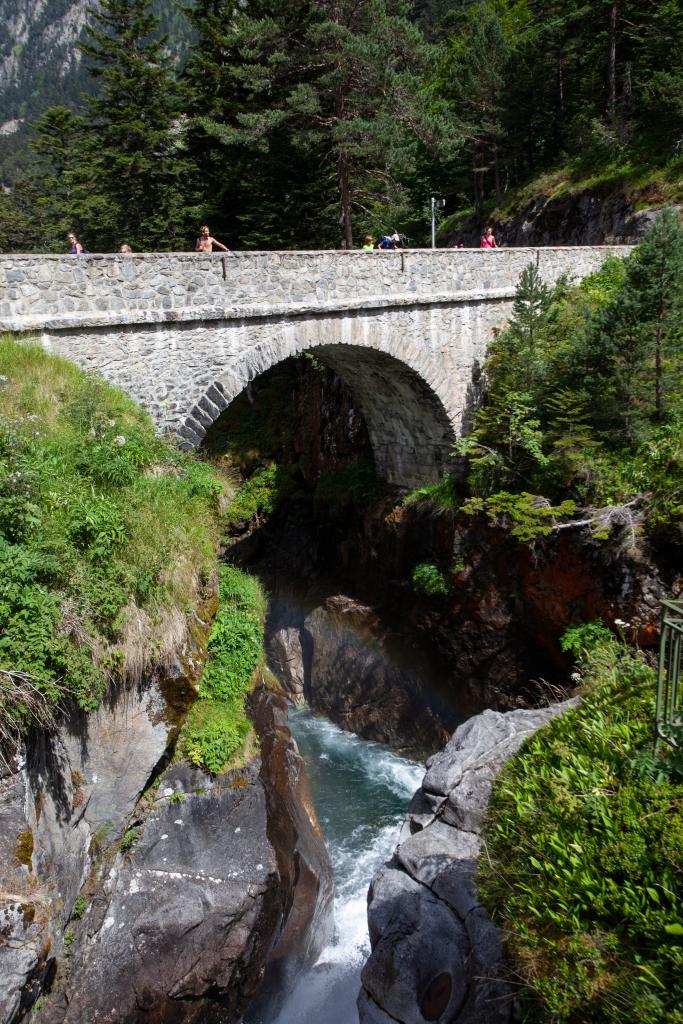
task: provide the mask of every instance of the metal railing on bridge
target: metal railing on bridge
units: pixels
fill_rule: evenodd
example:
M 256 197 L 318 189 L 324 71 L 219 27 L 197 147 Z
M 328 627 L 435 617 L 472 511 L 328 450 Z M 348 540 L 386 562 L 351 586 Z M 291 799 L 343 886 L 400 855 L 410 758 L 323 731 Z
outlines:
M 658 679 L 656 709 L 656 738 L 676 748 L 683 746 L 683 681 L 682 677 L 683 643 L 683 601 L 663 601 L 662 606 Z

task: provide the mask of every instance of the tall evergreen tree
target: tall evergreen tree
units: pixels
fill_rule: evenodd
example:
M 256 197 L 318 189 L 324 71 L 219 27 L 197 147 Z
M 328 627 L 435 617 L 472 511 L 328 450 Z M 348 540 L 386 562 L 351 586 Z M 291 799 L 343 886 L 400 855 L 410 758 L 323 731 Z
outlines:
M 390 220 L 401 206 L 400 178 L 414 165 L 417 138 L 444 144 L 447 140 L 433 103 L 424 89 L 425 73 L 433 52 L 409 18 L 410 4 L 405 0 L 302 0 L 293 6 L 251 1 L 234 11 L 222 27 L 225 60 L 220 69 L 226 98 L 223 108 L 199 119 L 204 130 L 219 142 L 238 151 L 268 154 L 286 138 L 296 161 L 315 158 L 320 178 L 335 174 L 343 245 L 353 246 L 353 217 L 359 214 L 369 222 L 377 218 L 380 207 Z
M 590 324 L 575 368 L 576 380 L 590 392 L 596 421 L 615 443 L 635 444 L 648 434 L 652 424 L 662 420 L 673 410 L 683 410 L 683 231 L 677 213 L 670 209 L 662 212 L 627 264 L 624 282 L 612 301 L 602 308 L 596 320 Z
M 459 33 L 452 38 L 450 55 L 447 64 L 448 83 L 446 89 L 460 123 L 471 165 L 475 210 L 481 215 L 485 196 L 485 175 L 491 172 L 497 199 L 501 199 L 501 150 L 504 144 L 505 133 L 503 123 L 506 82 L 510 53 L 500 20 L 492 4 L 480 3 L 467 8 L 463 16 Z
M 86 102 L 87 126 L 79 158 L 78 205 L 87 228 L 90 247 L 113 249 L 122 239 L 139 248 L 171 248 L 186 241 L 185 213 L 189 204 L 185 189 L 189 165 L 183 150 L 182 122 L 179 118 L 177 86 L 165 49 L 165 39 L 158 37 L 159 19 L 151 12 L 151 0 L 103 0 L 90 11 L 89 39 L 80 46 L 91 63 L 91 72 L 100 82 L 100 91 Z
M 310 16 L 308 0 L 281 5 L 269 0 L 250 0 L 236 8 L 231 0 L 201 0 L 188 12 L 197 37 L 184 77 L 190 123 L 190 148 L 196 168 L 198 189 L 203 196 L 202 215 L 222 235 L 246 247 L 312 248 L 333 244 L 336 233 L 330 230 L 334 203 L 334 173 L 323 147 L 315 144 L 302 145 L 274 113 L 296 86 L 296 72 L 308 59 L 301 50 L 306 21 Z M 233 130 L 236 125 L 268 111 L 273 111 L 268 133 L 253 138 Z
M 18 188 L 19 199 L 26 189 L 34 194 L 33 215 L 34 225 L 47 247 L 63 250 L 67 231 L 75 230 L 79 236 L 87 226 L 81 219 L 77 198 L 80 160 L 83 152 L 83 141 L 85 128 L 83 120 L 65 107 L 50 107 L 35 125 L 36 137 L 32 145 L 35 158 L 29 173 Z

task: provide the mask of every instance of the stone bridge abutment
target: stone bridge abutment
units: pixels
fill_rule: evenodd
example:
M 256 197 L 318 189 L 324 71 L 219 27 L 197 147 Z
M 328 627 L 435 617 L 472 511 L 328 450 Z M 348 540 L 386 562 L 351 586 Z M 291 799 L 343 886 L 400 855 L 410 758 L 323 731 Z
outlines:
M 177 435 L 186 448 L 199 444 L 214 420 L 255 377 L 293 354 L 310 350 L 349 384 L 367 422 L 378 473 L 392 483 L 409 488 L 441 476 L 451 442 L 462 431 L 474 403 L 473 374 L 483 363 L 495 329 L 508 319 L 521 270 L 534 261 L 550 284 L 566 273 L 579 279 L 598 269 L 608 254 L 626 255 L 628 246 L 493 250 L 411 250 L 391 253 L 335 252 L 242 253 L 229 255 L 173 254 L 0 257 L 0 329 L 38 337 L 44 346 L 99 374 L 144 404 L 160 427 Z

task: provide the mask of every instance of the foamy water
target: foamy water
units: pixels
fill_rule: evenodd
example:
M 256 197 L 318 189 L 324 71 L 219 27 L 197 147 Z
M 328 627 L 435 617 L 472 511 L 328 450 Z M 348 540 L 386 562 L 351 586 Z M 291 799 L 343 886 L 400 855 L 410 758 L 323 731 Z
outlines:
M 269 1018 L 246 1017 L 246 1024 L 358 1024 L 356 1001 L 360 987 L 360 972 L 369 952 L 367 925 L 367 890 L 373 874 L 393 853 L 408 803 L 423 778 L 424 766 L 399 756 L 380 744 L 363 740 L 305 709 L 297 709 L 290 713 L 291 728 L 308 768 L 314 800 L 326 839 L 335 877 L 335 938 L 323 951 L 314 967 L 298 979 L 291 991 L 283 993 L 279 1005 Z

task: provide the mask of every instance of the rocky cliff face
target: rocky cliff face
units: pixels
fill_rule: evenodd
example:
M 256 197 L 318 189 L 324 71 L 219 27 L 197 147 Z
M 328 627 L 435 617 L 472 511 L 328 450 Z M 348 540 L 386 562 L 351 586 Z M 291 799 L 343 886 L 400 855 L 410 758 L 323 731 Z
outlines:
M 438 749 L 449 736 L 447 722 L 453 721 L 454 713 L 447 700 L 438 703 L 438 682 L 432 679 L 430 662 L 405 644 L 394 627 L 379 616 L 373 608 L 345 594 L 331 594 L 323 599 L 310 594 L 312 606 L 308 612 L 277 599 L 272 602 L 267 635 L 267 645 L 271 668 L 295 700 L 303 699 L 345 729 L 356 732 L 368 739 L 380 741 L 421 754 Z
M 508 219 L 492 221 L 499 246 L 539 246 L 625 244 L 635 244 L 640 240 L 658 214 L 659 208 L 637 210 L 635 204 L 623 193 L 603 195 L 586 191 L 555 197 L 538 196 L 519 214 Z M 457 231 L 448 232 L 442 241 L 447 247 L 456 245 L 460 242 L 469 247 L 479 247 L 483 225 L 471 218 Z
M 88 19 L 88 10 L 92 5 L 89 0 L 0 0 L 0 22 L 5 27 L 0 42 L 0 108 L 4 118 L 39 115 L 51 103 L 77 101 L 82 90 L 88 88 L 89 79 L 82 65 L 81 54 L 77 45 Z M 181 12 L 180 5 L 171 0 L 157 0 L 153 5 L 162 22 L 162 31 L 170 33 L 171 51 L 181 54 L 189 36 L 189 27 Z
M 506 976 L 500 933 L 478 900 L 476 882 L 477 861 L 481 846 L 481 826 L 497 770 L 518 750 L 525 738 L 567 708 L 566 704 L 535 710 L 519 710 L 503 714 L 487 711 L 460 726 L 444 749 L 429 761 L 423 783 L 412 800 L 394 857 L 373 879 L 368 897 L 368 916 L 372 953 L 364 968 L 358 1005 L 361 1024 L 425 1024 L 431 1020 L 456 1024 L 508 1024 L 512 1020 L 513 990 Z
M 278 536 L 264 563 L 270 573 L 272 601 L 267 627 L 267 648 L 272 669 L 296 699 L 304 698 L 344 727 L 368 737 L 429 754 L 440 747 L 464 716 L 490 708 L 505 710 L 538 705 L 571 688 L 571 659 L 560 651 L 559 639 L 569 626 L 598 619 L 610 624 L 618 618 L 630 622 L 629 632 L 645 648 L 656 643 L 661 598 L 681 592 L 683 580 L 676 568 L 642 545 L 633 546 L 629 530 L 615 530 L 609 540 L 593 540 L 588 530 L 567 531 L 538 540 L 533 548 L 515 541 L 505 530 L 471 518 L 398 505 L 384 499 L 360 516 L 349 515 L 344 541 L 338 544 L 336 530 L 319 519 L 308 535 L 299 520 L 295 529 Z M 431 597 L 418 594 L 410 579 L 415 566 L 423 561 L 439 567 L 448 583 L 449 593 Z
M 30 1011 L 42 990 L 40 1020 L 51 1022 L 203 1022 L 236 1020 L 259 989 L 271 961 L 281 972 L 311 961 L 330 935 L 333 876 L 308 792 L 302 763 L 288 730 L 285 699 L 261 689 L 254 696 L 252 711 L 262 749 L 244 768 L 215 778 L 183 762 L 168 764 L 178 719 L 159 683 L 152 678 L 135 690 L 117 693 L 93 716 L 72 715 L 53 736 L 35 735 L 27 739 L 24 760 L 0 779 L 1 863 L 0 1021 L 9 1024 Z
M 304 370 L 298 378 L 287 377 L 287 401 L 294 410 L 287 441 L 299 455 L 301 492 L 264 526 L 240 524 L 231 552 L 262 572 L 272 598 L 266 638 L 271 666 L 295 700 L 305 699 L 344 727 L 368 737 L 429 754 L 440 747 L 464 717 L 488 707 L 502 710 L 539 705 L 570 687 L 571 660 L 560 652 L 559 640 L 567 627 L 599 618 L 609 624 L 619 618 L 633 623 L 633 634 L 644 647 L 655 643 L 661 598 L 681 592 L 683 579 L 673 560 L 647 546 L 629 526 L 614 528 L 608 540 L 594 540 L 589 529 L 567 529 L 526 546 L 484 520 L 413 504 L 406 506 L 393 493 L 354 495 L 354 460 L 368 455 L 368 439 L 349 391 Z M 413 571 L 420 562 L 438 566 L 448 584 L 448 593 L 430 597 L 419 593 L 412 582 Z M 326 502 L 314 490 L 323 470 L 337 471 L 349 484 Z

